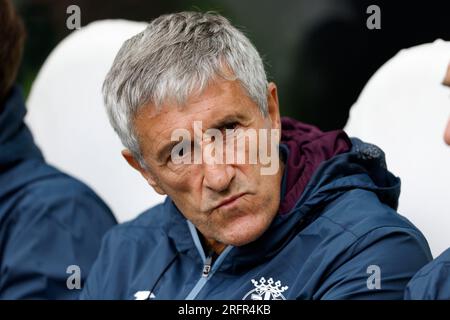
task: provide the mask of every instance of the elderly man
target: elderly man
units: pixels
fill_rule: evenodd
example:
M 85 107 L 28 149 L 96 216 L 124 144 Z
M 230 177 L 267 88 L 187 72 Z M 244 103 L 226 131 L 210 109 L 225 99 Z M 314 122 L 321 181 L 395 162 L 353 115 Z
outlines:
M 400 180 L 387 171 L 382 150 L 357 139 L 350 140 L 343 131 L 323 132 L 314 127 L 288 118 L 280 119 L 276 84 L 268 83 L 260 56 L 249 40 L 222 16 L 209 13 L 184 12 L 162 16 L 152 21 L 146 29 L 123 44 L 104 83 L 103 91 L 107 111 L 113 126 L 127 149 L 123 151 L 123 156 L 148 182 L 157 192 L 168 196 L 165 202 L 145 212 L 136 219 L 115 228 L 105 236 L 101 251 L 81 295 L 86 299 L 401 299 L 406 284 L 416 271 L 430 260 L 431 256 L 426 240 L 412 224 L 396 212 Z
M 434 260 L 421 269 L 408 284 L 405 293 L 405 299 L 424 300 L 450 300 L 450 249 L 448 249 Z M 450 147 L 450 118 L 444 133 L 444 140 Z M 450 63 L 447 68 L 446 75 L 442 84 L 450 87 Z

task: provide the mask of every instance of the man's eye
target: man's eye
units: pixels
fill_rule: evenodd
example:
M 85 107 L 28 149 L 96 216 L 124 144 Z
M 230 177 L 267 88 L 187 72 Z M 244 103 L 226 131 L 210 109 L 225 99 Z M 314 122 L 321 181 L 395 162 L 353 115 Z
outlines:
M 172 162 L 177 163 L 181 160 L 192 156 L 193 150 L 195 147 L 195 145 L 193 141 L 187 141 L 182 144 L 183 145 L 178 145 L 177 150 L 173 150 L 169 155 L 167 159 L 168 162 Z M 174 160 L 173 156 L 174 157 L 176 158 Z
M 225 124 L 222 128 L 225 130 L 235 130 L 237 128 L 238 124 L 237 122 L 233 122 Z

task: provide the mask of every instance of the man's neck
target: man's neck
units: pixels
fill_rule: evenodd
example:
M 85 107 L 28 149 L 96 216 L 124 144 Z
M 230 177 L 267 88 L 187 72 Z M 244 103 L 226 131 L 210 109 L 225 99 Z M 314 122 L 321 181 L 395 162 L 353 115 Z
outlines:
M 206 253 L 211 252 L 215 252 L 218 256 L 226 247 L 226 245 L 213 239 L 202 237 L 204 236 L 201 236 L 203 241 L 202 242 L 203 245 Z

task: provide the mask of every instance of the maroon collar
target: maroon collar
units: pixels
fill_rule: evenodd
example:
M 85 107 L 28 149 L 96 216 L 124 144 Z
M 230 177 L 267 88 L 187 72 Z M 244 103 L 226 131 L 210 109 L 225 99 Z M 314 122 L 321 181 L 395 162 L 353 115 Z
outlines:
M 279 214 L 284 214 L 290 211 L 294 207 L 312 176 L 321 163 L 332 158 L 336 155 L 347 152 L 351 149 L 352 144 L 346 133 L 342 130 L 338 130 L 327 132 L 323 132 L 314 126 L 303 123 L 288 117 L 281 118 L 282 128 L 281 144 L 286 145 L 289 150 L 289 154 L 285 166 L 285 192 L 284 197 L 281 201 L 279 209 Z

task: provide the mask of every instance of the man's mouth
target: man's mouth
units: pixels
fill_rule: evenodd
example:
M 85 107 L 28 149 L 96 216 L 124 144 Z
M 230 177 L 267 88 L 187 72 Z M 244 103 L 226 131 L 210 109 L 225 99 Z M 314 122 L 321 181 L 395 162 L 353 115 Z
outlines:
M 232 196 L 229 197 L 225 199 L 216 206 L 213 210 L 219 209 L 219 208 L 223 209 L 226 208 L 230 208 L 237 203 L 237 202 L 240 198 L 246 194 L 247 193 L 239 193 L 239 194 Z

